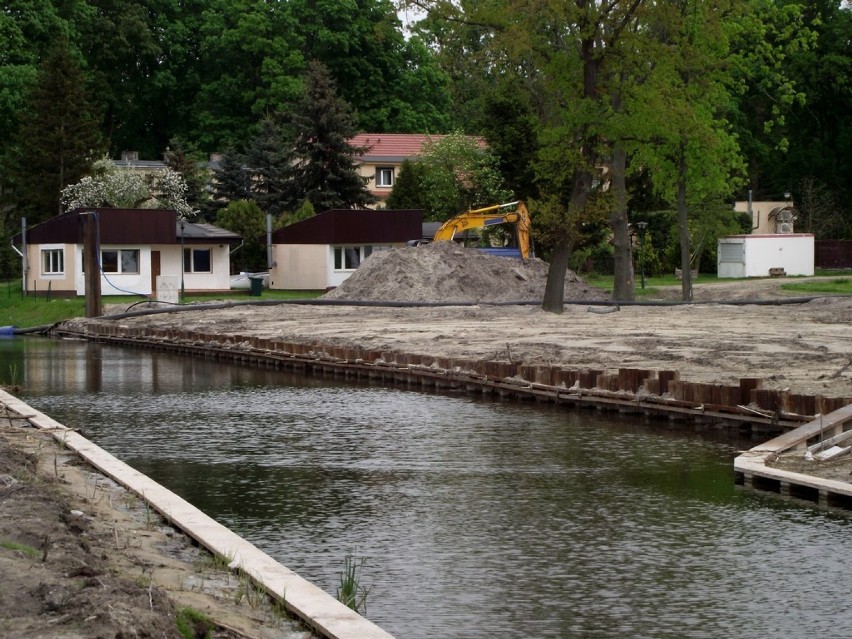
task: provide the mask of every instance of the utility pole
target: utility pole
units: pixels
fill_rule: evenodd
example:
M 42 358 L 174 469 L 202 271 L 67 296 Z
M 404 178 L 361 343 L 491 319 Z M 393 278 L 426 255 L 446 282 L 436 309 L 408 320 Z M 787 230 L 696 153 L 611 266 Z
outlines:
M 85 297 L 86 318 L 98 317 L 102 314 L 101 295 L 100 262 L 98 254 L 98 222 L 96 213 L 93 211 L 80 214 L 85 216 L 84 243 Z
M 641 221 L 636 224 L 640 229 L 640 256 L 641 288 L 645 289 L 645 278 L 644 259 L 645 233 L 648 223 L 644 221 Z

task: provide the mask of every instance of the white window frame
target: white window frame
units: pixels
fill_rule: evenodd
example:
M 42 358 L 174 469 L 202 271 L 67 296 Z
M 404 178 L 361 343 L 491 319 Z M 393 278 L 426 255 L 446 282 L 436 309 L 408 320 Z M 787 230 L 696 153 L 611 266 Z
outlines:
M 333 267 L 335 272 L 354 272 L 362 262 L 374 252 L 390 249 L 390 246 L 378 245 L 362 245 L 358 246 L 352 245 L 342 245 L 333 247 Z M 357 251 L 358 264 L 355 266 L 347 266 L 349 260 L 345 260 L 346 255 L 345 251 Z
M 65 250 L 63 246 L 59 246 L 43 245 L 40 250 L 40 259 L 39 263 L 42 276 L 65 276 Z M 59 263 L 58 265 L 54 263 L 57 256 Z M 61 268 L 54 270 L 54 266 L 61 266 Z M 49 262 L 50 271 L 46 268 Z
M 111 275 L 131 274 L 138 275 L 141 271 L 141 251 L 138 249 L 102 248 L 100 258 L 101 269 L 103 273 Z M 103 254 L 107 252 L 116 252 L 116 271 L 108 271 L 103 267 L 104 263 Z M 122 257 L 123 253 L 135 253 L 136 270 L 124 270 L 123 265 L 124 263 Z
M 392 188 L 394 184 L 395 172 L 394 167 L 377 167 L 375 174 L 375 183 L 376 187 L 388 188 Z

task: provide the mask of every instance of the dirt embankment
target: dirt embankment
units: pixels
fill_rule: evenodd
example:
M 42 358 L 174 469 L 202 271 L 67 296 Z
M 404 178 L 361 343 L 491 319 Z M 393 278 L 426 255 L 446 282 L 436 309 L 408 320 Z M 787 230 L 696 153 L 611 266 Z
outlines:
M 37 431 L 0 406 L 0 636 L 18 639 L 124 639 L 128 638 L 177 639 L 186 636 L 224 639 L 271 638 L 305 639 L 314 636 L 273 604 L 270 598 L 195 546 L 136 498 L 62 448 L 49 434 Z M 206 616 L 206 620 L 192 622 L 190 617 L 180 613 L 188 608 Z M 189 635 L 179 633 L 178 618 L 182 618 Z

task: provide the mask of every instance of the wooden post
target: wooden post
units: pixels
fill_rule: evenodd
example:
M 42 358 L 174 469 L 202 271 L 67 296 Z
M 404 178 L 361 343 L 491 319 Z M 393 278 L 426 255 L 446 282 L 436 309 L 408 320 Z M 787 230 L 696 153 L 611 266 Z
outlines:
M 98 231 L 97 226 L 98 222 L 95 212 L 85 213 L 84 251 L 86 318 L 98 317 L 102 314 L 101 295 L 100 264 L 98 253 L 97 239 Z

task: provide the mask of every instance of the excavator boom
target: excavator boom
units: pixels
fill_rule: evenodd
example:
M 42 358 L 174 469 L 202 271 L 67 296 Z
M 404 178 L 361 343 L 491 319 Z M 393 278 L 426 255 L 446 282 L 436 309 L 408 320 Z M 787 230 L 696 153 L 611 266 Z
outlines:
M 508 203 L 495 205 L 483 208 L 466 211 L 455 216 L 440 226 L 434 236 L 433 241 L 448 240 L 453 240 L 456 234 L 466 230 L 480 228 L 497 224 L 509 223 L 515 226 L 519 250 L 523 259 L 528 259 L 532 256 L 530 233 L 530 219 L 528 209 L 522 200 Z

